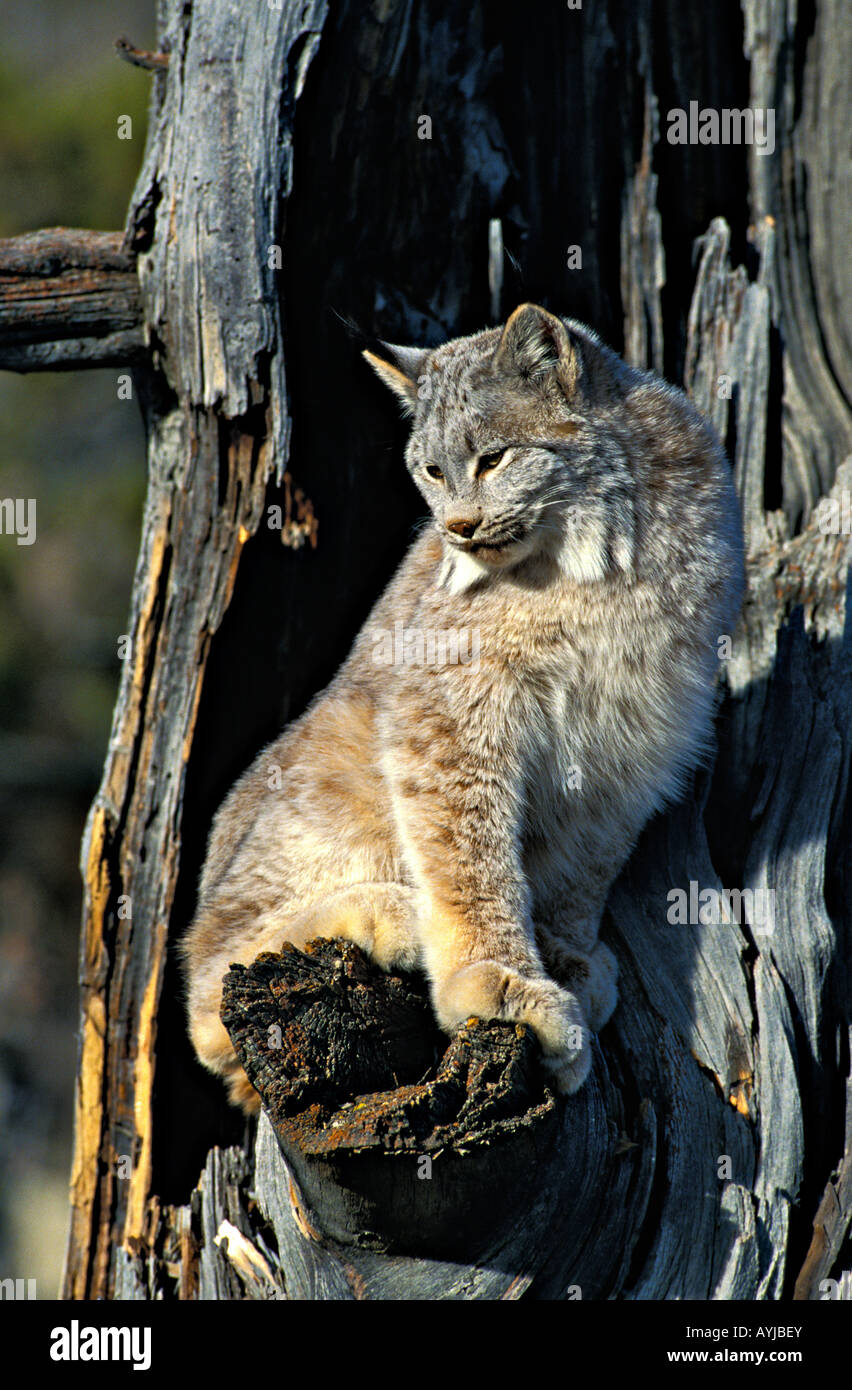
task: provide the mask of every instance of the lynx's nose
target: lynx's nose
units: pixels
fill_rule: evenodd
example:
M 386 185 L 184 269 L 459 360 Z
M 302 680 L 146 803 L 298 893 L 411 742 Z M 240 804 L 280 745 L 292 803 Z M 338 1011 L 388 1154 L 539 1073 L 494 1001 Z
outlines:
M 478 519 L 474 520 L 467 518 L 456 518 L 458 519 L 446 520 L 445 525 L 447 530 L 465 539 L 472 537 L 479 523 Z

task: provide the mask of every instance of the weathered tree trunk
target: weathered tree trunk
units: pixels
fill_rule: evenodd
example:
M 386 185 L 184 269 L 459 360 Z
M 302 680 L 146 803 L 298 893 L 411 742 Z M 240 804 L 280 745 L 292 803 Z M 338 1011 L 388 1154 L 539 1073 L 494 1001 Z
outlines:
M 131 362 L 149 430 L 150 480 L 125 666 L 104 778 L 85 834 L 81 1041 L 67 1297 L 819 1299 L 849 1264 L 852 1169 L 849 780 L 852 701 L 846 598 L 852 524 L 849 167 L 838 160 L 848 118 L 838 99 L 845 38 L 840 0 L 801 6 L 742 0 L 742 15 L 668 5 L 520 6 L 508 16 L 481 0 L 342 0 L 330 18 L 321 0 L 235 7 L 218 0 L 160 0 L 160 54 L 145 57 L 154 83 L 148 144 L 121 249 L 102 241 L 83 262 L 57 241 L 56 266 L 23 240 L 0 249 L 0 366 Z M 631 360 L 682 381 L 730 448 L 748 532 L 749 596 L 725 666 L 718 759 L 683 805 L 650 825 L 612 895 L 605 932 L 621 963 L 621 1004 L 598 1042 L 590 1083 L 566 1102 L 544 1093 L 526 1040 L 491 1025 L 440 1049 L 414 984 L 376 984 L 352 953 L 264 961 L 229 980 L 228 1021 L 267 1102 L 255 1140 L 190 1056 L 170 944 L 189 922 L 210 817 L 234 776 L 330 676 L 407 541 L 414 510 L 388 409 L 341 326 L 341 317 L 394 341 L 432 342 L 474 329 L 527 297 L 588 321 Z M 694 101 L 706 108 L 775 108 L 775 150 L 667 143 L 667 111 Z M 741 922 L 670 925 L 670 890 L 749 889 Z M 28 339 L 6 291 L 53 276 L 57 292 L 85 266 L 81 312 L 45 309 Z M 307 970 L 318 1005 L 306 1024 L 293 984 Z M 263 1030 L 277 1026 L 293 1045 L 263 1054 Z M 356 1019 L 373 1041 L 337 1049 Z

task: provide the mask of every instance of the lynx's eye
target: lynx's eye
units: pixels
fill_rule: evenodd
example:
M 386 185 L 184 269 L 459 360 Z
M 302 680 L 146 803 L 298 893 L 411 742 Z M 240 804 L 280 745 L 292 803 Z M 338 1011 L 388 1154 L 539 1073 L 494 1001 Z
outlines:
M 444 476 L 440 468 L 435 465 L 430 464 L 425 466 L 424 470 L 428 476 L 438 481 L 443 482 L 444 480 Z
M 476 478 L 480 477 L 496 468 L 508 450 L 504 448 L 480 455 L 477 461 L 475 473 Z

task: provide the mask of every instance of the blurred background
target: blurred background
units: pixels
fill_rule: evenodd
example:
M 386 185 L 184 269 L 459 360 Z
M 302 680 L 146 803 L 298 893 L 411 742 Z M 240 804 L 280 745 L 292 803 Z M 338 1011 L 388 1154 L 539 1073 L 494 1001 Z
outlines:
M 37 499 L 37 540 L 29 547 L 0 535 L 0 1277 L 36 1278 L 39 1299 L 56 1298 L 64 1254 L 77 1034 L 77 951 L 82 894 L 78 863 L 81 837 L 106 750 L 119 673 L 117 641 L 126 628 L 145 486 L 145 438 L 136 402 L 117 399 L 117 370 L 0 375 L 0 498 Z M 124 35 L 140 48 L 154 47 L 154 0 L 4 0 L 0 13 L 0 238 L 51 225 L 121 230 L 144 147 L 150 75 L 116 58 L 113 41 Z M 132 117 L 132 140 L 117 139 L 117 119 Z

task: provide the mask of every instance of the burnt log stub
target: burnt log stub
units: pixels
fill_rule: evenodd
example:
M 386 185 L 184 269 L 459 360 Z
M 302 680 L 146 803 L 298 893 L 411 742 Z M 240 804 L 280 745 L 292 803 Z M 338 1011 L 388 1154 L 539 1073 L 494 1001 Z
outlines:
M 224 981 L 222 1019 L 251 1082 L 259 1092 L 286 1161 L 328 1237 L 361 1247 L 450 1257 L 493 1235 L 507 1190 L 511 1190 L 513 1219 L 517 1219 L 517 1197 L 557 1137 L 559 1106 L 545 1083 L 537 1042 L 528 1027 L 469 1019 L 448 1042 L 435 1023 L 425 979 L 381 972 L 353 943 L 317 940 L 302 952 L 289 945 L 278 955 L 265 953 L 250 966 L 233 966 Z M 501 1145 L 496 1163 L 492 1150 Z
M 414 981 L 379 971 L 354 944 L 317 940 L 304 952 L 287 943 L 280 954 L 264 953 L 249 967 L 233 965 L 224 982 L 222 1018 L 248 1076 L 271 1114 L 285 1121 L 316 1105 L 330 1111 L 359 1091 L 385 1091 L 405 1080 L 417 1080 L 433 1065 L 440 1040 L 425 993 Z

